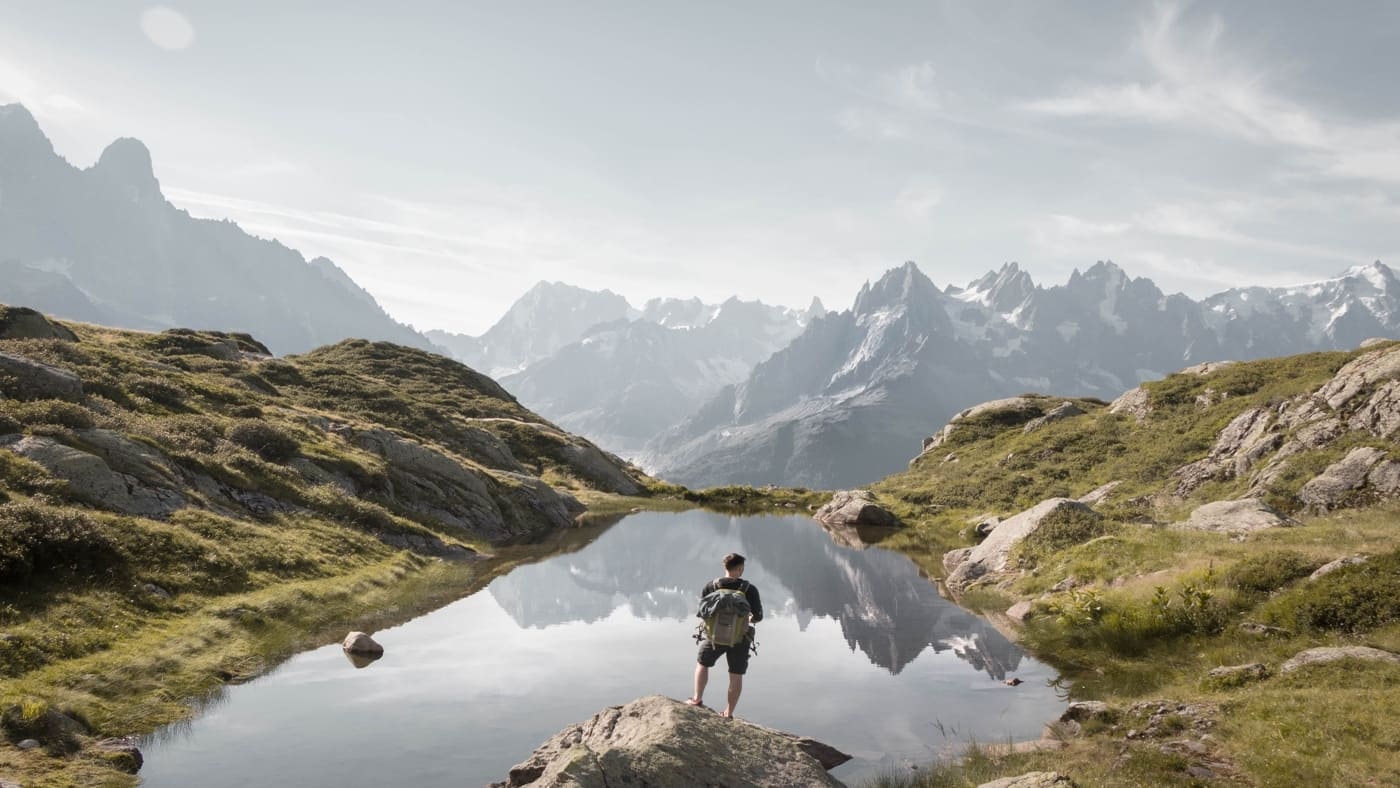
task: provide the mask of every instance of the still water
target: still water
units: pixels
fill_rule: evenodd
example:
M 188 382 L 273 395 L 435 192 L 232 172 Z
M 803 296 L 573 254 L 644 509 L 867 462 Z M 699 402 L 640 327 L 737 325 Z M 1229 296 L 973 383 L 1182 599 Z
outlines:
M 852 784 L 885 769 L 927 762 L 968 741 L 993 742 L 1033 738 L 1064 706 L 1050 685 L 1054 671 L 1030 658 L 985 622 L 944 600 L 906 557 L 875 547 L 845 546 L 807 517 L 737 517 L 695 511 L 635 514 L 608 528 L 581 549 L 517 568 L 469 597 L 376 635 L 387 655 L 362 670 L 351 666 L 337 644 L 302 653 L 254 682 L 231 688 L 194 721 L 159 732 L 146 740 L 143 776 L 146 786 L 479 786 L 501 779 L 550 735 L 605 708 L 655 693 L 681 699 L 689 696 L 694 663 L 694 614 L 701 585 L 723 572 L 718 561 L 727 552 L 740 552 L 748 558 L 745 577 L 759 587 L 766 612 L 736 716 L 824 741 L 856 757 L 832 773 Z M 712 674 L 706 702 L 723 706 L 724 660 Z M 1025 682 L 1013 688 L 1002 681 L 1015 676 Z

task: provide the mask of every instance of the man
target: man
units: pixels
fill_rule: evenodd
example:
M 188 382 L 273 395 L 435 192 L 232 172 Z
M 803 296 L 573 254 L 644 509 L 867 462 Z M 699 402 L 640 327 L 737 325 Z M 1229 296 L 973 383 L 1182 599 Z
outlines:
M 722 653 L 726 658 L 729 674 L 729 683 L 726 708 L 720 713 L 723 718 L 732 718 L 742 690 L 743 677 L 747 669 L 754 632 L 751 625 L 748 633 L 742 642 L 732 646 L 717 646 L 705 638 L 701 638 L 694 678 L 694 693 L 685 703 L 704 707 L 703 694 L 708 682 L 709 668 L 714 666 Z M 701 598 L 720 588 L 737 590 L 743 593 L 751 609 L 750 624 L 755 624 L 763 619 L 760 597 L 757 588 L 742 578 L 745 566 L 745 557 L 736 553 L 725 555 L 723 562 L 727 574 L 706 584 L 701 592 Z

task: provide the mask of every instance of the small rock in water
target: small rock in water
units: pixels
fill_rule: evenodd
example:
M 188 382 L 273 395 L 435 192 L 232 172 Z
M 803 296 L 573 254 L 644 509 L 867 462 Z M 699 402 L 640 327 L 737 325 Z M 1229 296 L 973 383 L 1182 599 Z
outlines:
M 384 653 L 384 648 L 365 632 L 351 631 L 344 639 L 342 645 L 344 650 L 352 654 L 369 654 L 380 656 Z
M 1024 682 L 1019 678 L 1013 677 L 1004 681 L 1005 684 L 1009 686 L 1017 686 Z

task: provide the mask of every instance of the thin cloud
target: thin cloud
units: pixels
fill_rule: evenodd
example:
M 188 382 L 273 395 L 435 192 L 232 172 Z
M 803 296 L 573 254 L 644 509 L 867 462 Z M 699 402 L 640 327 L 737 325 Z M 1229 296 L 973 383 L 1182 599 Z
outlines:
M 1054 97 L 1020 103 L 1019 109 L 1050 116 L 1111 119 L 1177 126 L 1295 150 L 1311 162 L 1314 174 L 1367 180 L 1400 181 L 1400 119 L 1367 124 L 1325 116 L 1277 92 L 1271 85 L 1271 73 L 1232 54 L 1237 49 L 1224 45 L 1225 27 L 1219 16 L 1212 16 L 1198 29 L 1187 29 L 1179 4 L 1160 4 L 1139 30 L 1132 51 L 1140 56 L 1147 73 L 1146 79 L 1113 84 L 1083 85 Z

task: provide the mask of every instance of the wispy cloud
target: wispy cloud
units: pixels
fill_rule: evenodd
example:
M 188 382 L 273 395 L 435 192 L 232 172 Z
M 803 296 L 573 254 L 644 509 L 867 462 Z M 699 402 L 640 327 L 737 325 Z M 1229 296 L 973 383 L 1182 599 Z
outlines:
M 1131 48 L 1146 71 L 1143 79 L 1107 84 L 1078 85 L 1057 96 L 1020 103 L 1020 109 L 1051 116 L 1109 119 L 1169 125 L 1237 138 L 1249 142 L 1281 146 L 1301 153 L 1317 175 L 1400 182 L 1400 119 L 1366 123 L 1327 115 L 1282 94 L 1275 85 L 1277 74 L 1237 56 L 1238 48 L 1225 42 L 1225 25 L 1214 14 L 1193 29 L 1185 21 L 1181 5 L 1161 2 L 1141 26 Z
M 935 84 L 936 73 L 932 64 L 928 61 L 903 67 L 883 75 L 879 79 L 881 97 L 891 106 L 909 111 L 922 112 L 937 110 L 942 105 Z

